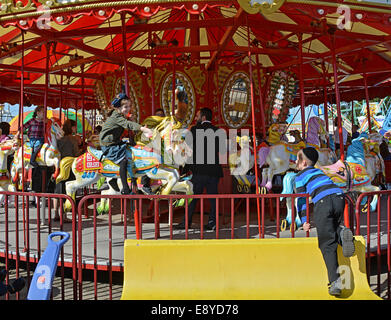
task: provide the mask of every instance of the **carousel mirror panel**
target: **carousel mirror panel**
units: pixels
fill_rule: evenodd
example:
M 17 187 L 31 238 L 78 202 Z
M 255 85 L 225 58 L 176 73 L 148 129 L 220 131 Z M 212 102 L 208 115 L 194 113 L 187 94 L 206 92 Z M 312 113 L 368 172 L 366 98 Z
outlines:
M 239 128 L 243 126 L 247 121 L 249 117 L 251 110 L 250 87 L 250 81 L 248 75 L 242 72 L 237 72 L 232 75 L 227 82 L 225 87 L 223 91 L 222 102 L 222 115 L 225 122 L 229 127 L 234 128 Z
M 178 121 L 182 122 L 184 128 L 189 126 L 192 122 L 194 117 L 195 109 L 195 96 L 194 89 L 191 82 L 185 74 L 181 72 L 175 72 L 175 80 L 176 84 L 175 91 L 175 107 L 174 114 Z M 161 105 L 164 112 L 166 116 L 171 115 L 172 107 L 172 94 L 173 76 L 171 72 L 165 79 L 162 86 L 161 97 Z
M 267 123 L 271 124 L 274 123 L 285 123 L 288 115 L 289 115 L 289 108 L 291 107 L 294 96 L 297 90 L 297 83 L 296 78 L 294 74 L 290 72 L 281 71 L 277 71 L 272 74 L 267 90 L 268 94 L 267 98 L 268 118 Z

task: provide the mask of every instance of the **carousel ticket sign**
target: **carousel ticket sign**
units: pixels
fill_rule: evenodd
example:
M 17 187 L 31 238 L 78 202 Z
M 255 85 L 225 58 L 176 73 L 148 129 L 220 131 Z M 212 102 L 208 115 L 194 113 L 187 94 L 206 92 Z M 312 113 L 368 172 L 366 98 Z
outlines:
M 240 5 L 247 13 L 254 14 L 258 13 L 267 14 L 273 13 L 276 11 L 284 4 L 285 0 L 238 0 L 238 1 Z

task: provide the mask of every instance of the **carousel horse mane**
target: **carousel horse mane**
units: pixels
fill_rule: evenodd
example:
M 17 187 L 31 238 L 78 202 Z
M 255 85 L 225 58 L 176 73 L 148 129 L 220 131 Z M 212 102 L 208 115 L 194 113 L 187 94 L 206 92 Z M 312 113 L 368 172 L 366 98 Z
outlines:
M 365 166 L 366 162 L 365 161 L 365 153 L 363 144 L 365 144 L 360 140 L 368 138 L 367 137 L 369 136 L 365 133 L 361 133 L 356 139 L 353 139 L 351 144 L 347 149 L 347 154 L 346 161 L 349 162 L 353 163 L 357 163 L 363 166 Z
M 153 140 L 155 139 L 157 134 L 159 133 L 160 134 L 163 130 L 167 128 L 168 125 L 174 124 L 171 129 L 174 130 L 180 129 L 182 127 L 182 123 L 176 120 L 177 119 L 173 116 L 164 117 L 154 116 L 150 116 L 145 119 L 142 123 L 142 125 L 146 126 L 154 131 L 152 138 L 149 140 Z M 142 133 L 138 132 L 135 137 L 135 141 L 137 144 L 144 145 L 144 141 L 141 140 L 141 137 Z
M 277 144 L 281 142 L 281 136 L 284 131 L 285 131 L 286 125 L 284 124 L 273 123 L 269 128 L 268 133 L 268 142 L 271 144 Z
M 61 127 L 61 123 L 59 119 L 54 117 L 52 117 L 48 122 L 46 126 L 45 135 L 45 140 L 49 142 L 48 143 L 49 145 L 53 143 L 52 138 L 52 128 L 54 123 L 55 123 L 60 127 Z

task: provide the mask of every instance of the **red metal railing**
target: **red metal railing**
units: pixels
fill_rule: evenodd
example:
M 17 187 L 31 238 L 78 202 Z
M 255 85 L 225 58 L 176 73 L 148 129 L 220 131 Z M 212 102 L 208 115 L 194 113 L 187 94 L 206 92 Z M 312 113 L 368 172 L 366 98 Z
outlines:
M 15 261 L 17 276 L 19 276 L 20 262 L 25 260 L 28 280 L 32 277 L 33 265 L 37 263 L 44 249 L 45 236 L 57 228 L 71 233 L 70 246 L 66 245 L 68 252 L 62 250 L 59 264 L 61 281 L 61 299 L 65 299 L 64 268 L 72 268 L 73 299 L 84 299 L 88 290 L 83 279 L 86 269 L 93 273 L 93 299 L 100 299 L 99 272 L 103 270 L 108 277 L 108 299 L 118 299 L 113 291 L 114 277 L 123 271 L 123 241 L 128 238 L 143 239 L 163 239 L 252 238 L 310 236 L 309 232 L 297 231 L 293 228 L 286 231 L 280 231 L 281 221 L 286 218 L 286 202 L 280 199 L 286 199 L 294 209 L 295 199 L 304 195 L 254 194 L 187 195 L 149 196 L 142 195 L 114 196 L 93 194 L 85 196 L 79 201 L 78 206 L 66 195 L 19 192 L 0 192 L 5 195 L 3 225 L 0 214 L 0 224 L 4 230 L 4 245 L 1 249 L 0 254 L 8 267 L 11 259 Z M 356 234 L 366 236 L 367 252 L 367 268 L 368 276 L 374 273 L 370 280 L 376 287 L 376 292 L 379 296 L 387 285 L 386 298 L 390 299 L 390 273 L 391 267 L 390 232 L 390 199 L 391 191 L 381 191 L 361 194 L 356 201 L 348 201 L 349 207 L 345 215 L 345 223 L 349 224 Z M 52 221 L 51 214 L 47 218 L 47 224 L 42 227 L 41 222 L 46 221 L 42 214 L 43 208 L 39 200 L 35 211 L 28 202 L 36 197 L 41 200 L 60 199 L 60 211 L 66 198 L 72 202 L 72 225 L 71 229 L 61 222 L 58 224 Z M 178 222 L 184 220 L 188 223 L 188 209 L 189 199 L 199 199 L 199 216 L 193 214 L 193 223 L 200 227 L 176 231 L 174 221 Z M 216 199 L 216 231 L 206 231 L 204 227 L 210 199 Z M 362 211 L 361 201 L 367 196 L 370 200 L 375 194 L 381 198 L 375 212 Z M 110 200 L 109 213 L 100 216 L 97 211 L 98 202 L 102 199 Z M 18 214 L 13 215 L 10 200 L 11 195 L 16 197 L 15 210 Z M 179 199 L 185 199 L 185 206 L 178 208 L 172 206 Z M 309 197 L 306 195 L 307 208 L 306 217 L 310 221 Z M 296 212 L 292 210 L 291 221 L 295 221 Z M 259 201 L 260 217 L 255 211 Z M 373 269 L 372 262 L 376 262 L 377 270 Z M 51 200 L 46 207 L 51 210 Z M 382 270 L 382 261 L 387 270 Z M 385 282 L 381 282 L 385 275 Z
M 60 230 L 64 230 L 63 215 L 62 207 L 65 200 L 70 200 L 72 207 L 72 234 L 76 235 L 76 207 L 74 201 L 66 195 L 43 193 L 17 192 L 0 192 L 0 195 L 4 195 L 4 246 L 0 250 L 0 256 L 4 258 L 6 270 L 10 270 L 10 260 L 15 260 L 16 278 L 20 277 L 20 265 L 22 261 L 26 263 L 25 271 L 28 285 L 32 279 L 31 266 L 37 263 L 46 247 L 43 243 L 47 243 L 47 236 L 52 232 L 53 228 Z M 66 266 L 72 268 L 73 287 L 73 296 L 76 297 L 76 262 L 71 258 L 76 255 L 75 249 L 76 241 L 76 237 L 72 237 L 71 252 L 66 260 L 64 256 L 64 247 L 61 251 L 59 261 L 61 280 L 61 295 L 64 300 L 65 296 L 64 269 Z M 48 214 L 47 225 L 45 215 L 46 211 L 45 206 L 42 206 L 41 202 L 47 202 L 47 212 L 51 213 L 53 199 L 58 199 L 60 203 L 60 219 L 59 224 L 55 226 L 51 218 L 51 214 Z M 36 212 L 35 217 L 31 213 L 31 205 L 30 200 L 35 200 L 36 204 Z M 13 203 L 9 200 L 11 196 L 14 197 L 14 208 L 11 208 Z M 9 275 L 7 275 L 6 284 L 9 280 Z M 19 293 L 15 298 L 19 299 Z M 14 211 L 11 216 L 11 210 Z M 10 296 L 7 294 L 6 299 Z
M 376 270 L 376 293 L 380 296 L 385 291 L 384 287 L 386 287 L 386 296 L 381 297 L 391 299 L 390 282 L 391 262 L 390 239 L 390 227 L 391 191 L 385 190 L 386 191 L 367 192 L 360 194 L 355 205 L 355 214 L 354 219 L 356 235 L 363 235 L 366 239 L 366 262 L 367 274 L 369 283 L 373 283 L 370 278 L 372 271 L 372 258 L 375 258 Z M 374 196 L 378 197 L 376 208 L 372 213 L 368 204 L 364 210 L 362 202 L 363 200 L 368 203 L 372 201 Z M 364 221 L 366 225 L 366 229 L 361 227 Z M 382 279 L 386 278 L 382 289 Z M 387 264 L 382 264 L 385 258 Z M 386 267 L 386 270 L 382 270 L 382 267 Z M 374 237 L 376 241 L 371 241 Z

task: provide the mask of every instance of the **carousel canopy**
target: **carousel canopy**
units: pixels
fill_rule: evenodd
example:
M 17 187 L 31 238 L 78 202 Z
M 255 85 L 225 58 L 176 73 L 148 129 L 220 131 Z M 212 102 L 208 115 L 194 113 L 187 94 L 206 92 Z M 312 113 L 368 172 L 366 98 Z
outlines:
M 73 0 L 2 0 L 0 10 L 0 101 L 14 103 L 20 102 L 21 74 L 23 69 L 24 103 L 44 104 L 46 80 L 48 76 L 47 104 L 51 107 L 74 108 L 83 106 L 87 109 L 98 108 L 95 91 L 97 81 L 103 81 L 108 73 L 123 69 L 126 58 L 129 69 L 145 75 L 152 62 L 155 66 L 189 61 L 196 61 L 205 66 L 205 70 L 214 70 L 218 65 L 225 64 L 248 63 L 250 47 L 252 64 L 261 66 L 264 75 L 277 70 L 287 70 L 297 75 L 297 80 L 302 73 L 306 104 L 323 103 L 323 87 L 328 86 L 329 101 L 333 101 L 334 72 L 332 58 L 335 51 L 338 82 L 342 100 L 365 99 L 365 83 L 370 98 L 391 95 L 391 11 L 387 1 L 338 0 L 334 1 L 297 1 L 291 0 L 259 1 L 237 0 L 191 1 L 125 0 L 121 1 Z M 293 105 L 301 104 L 298 89 Z

